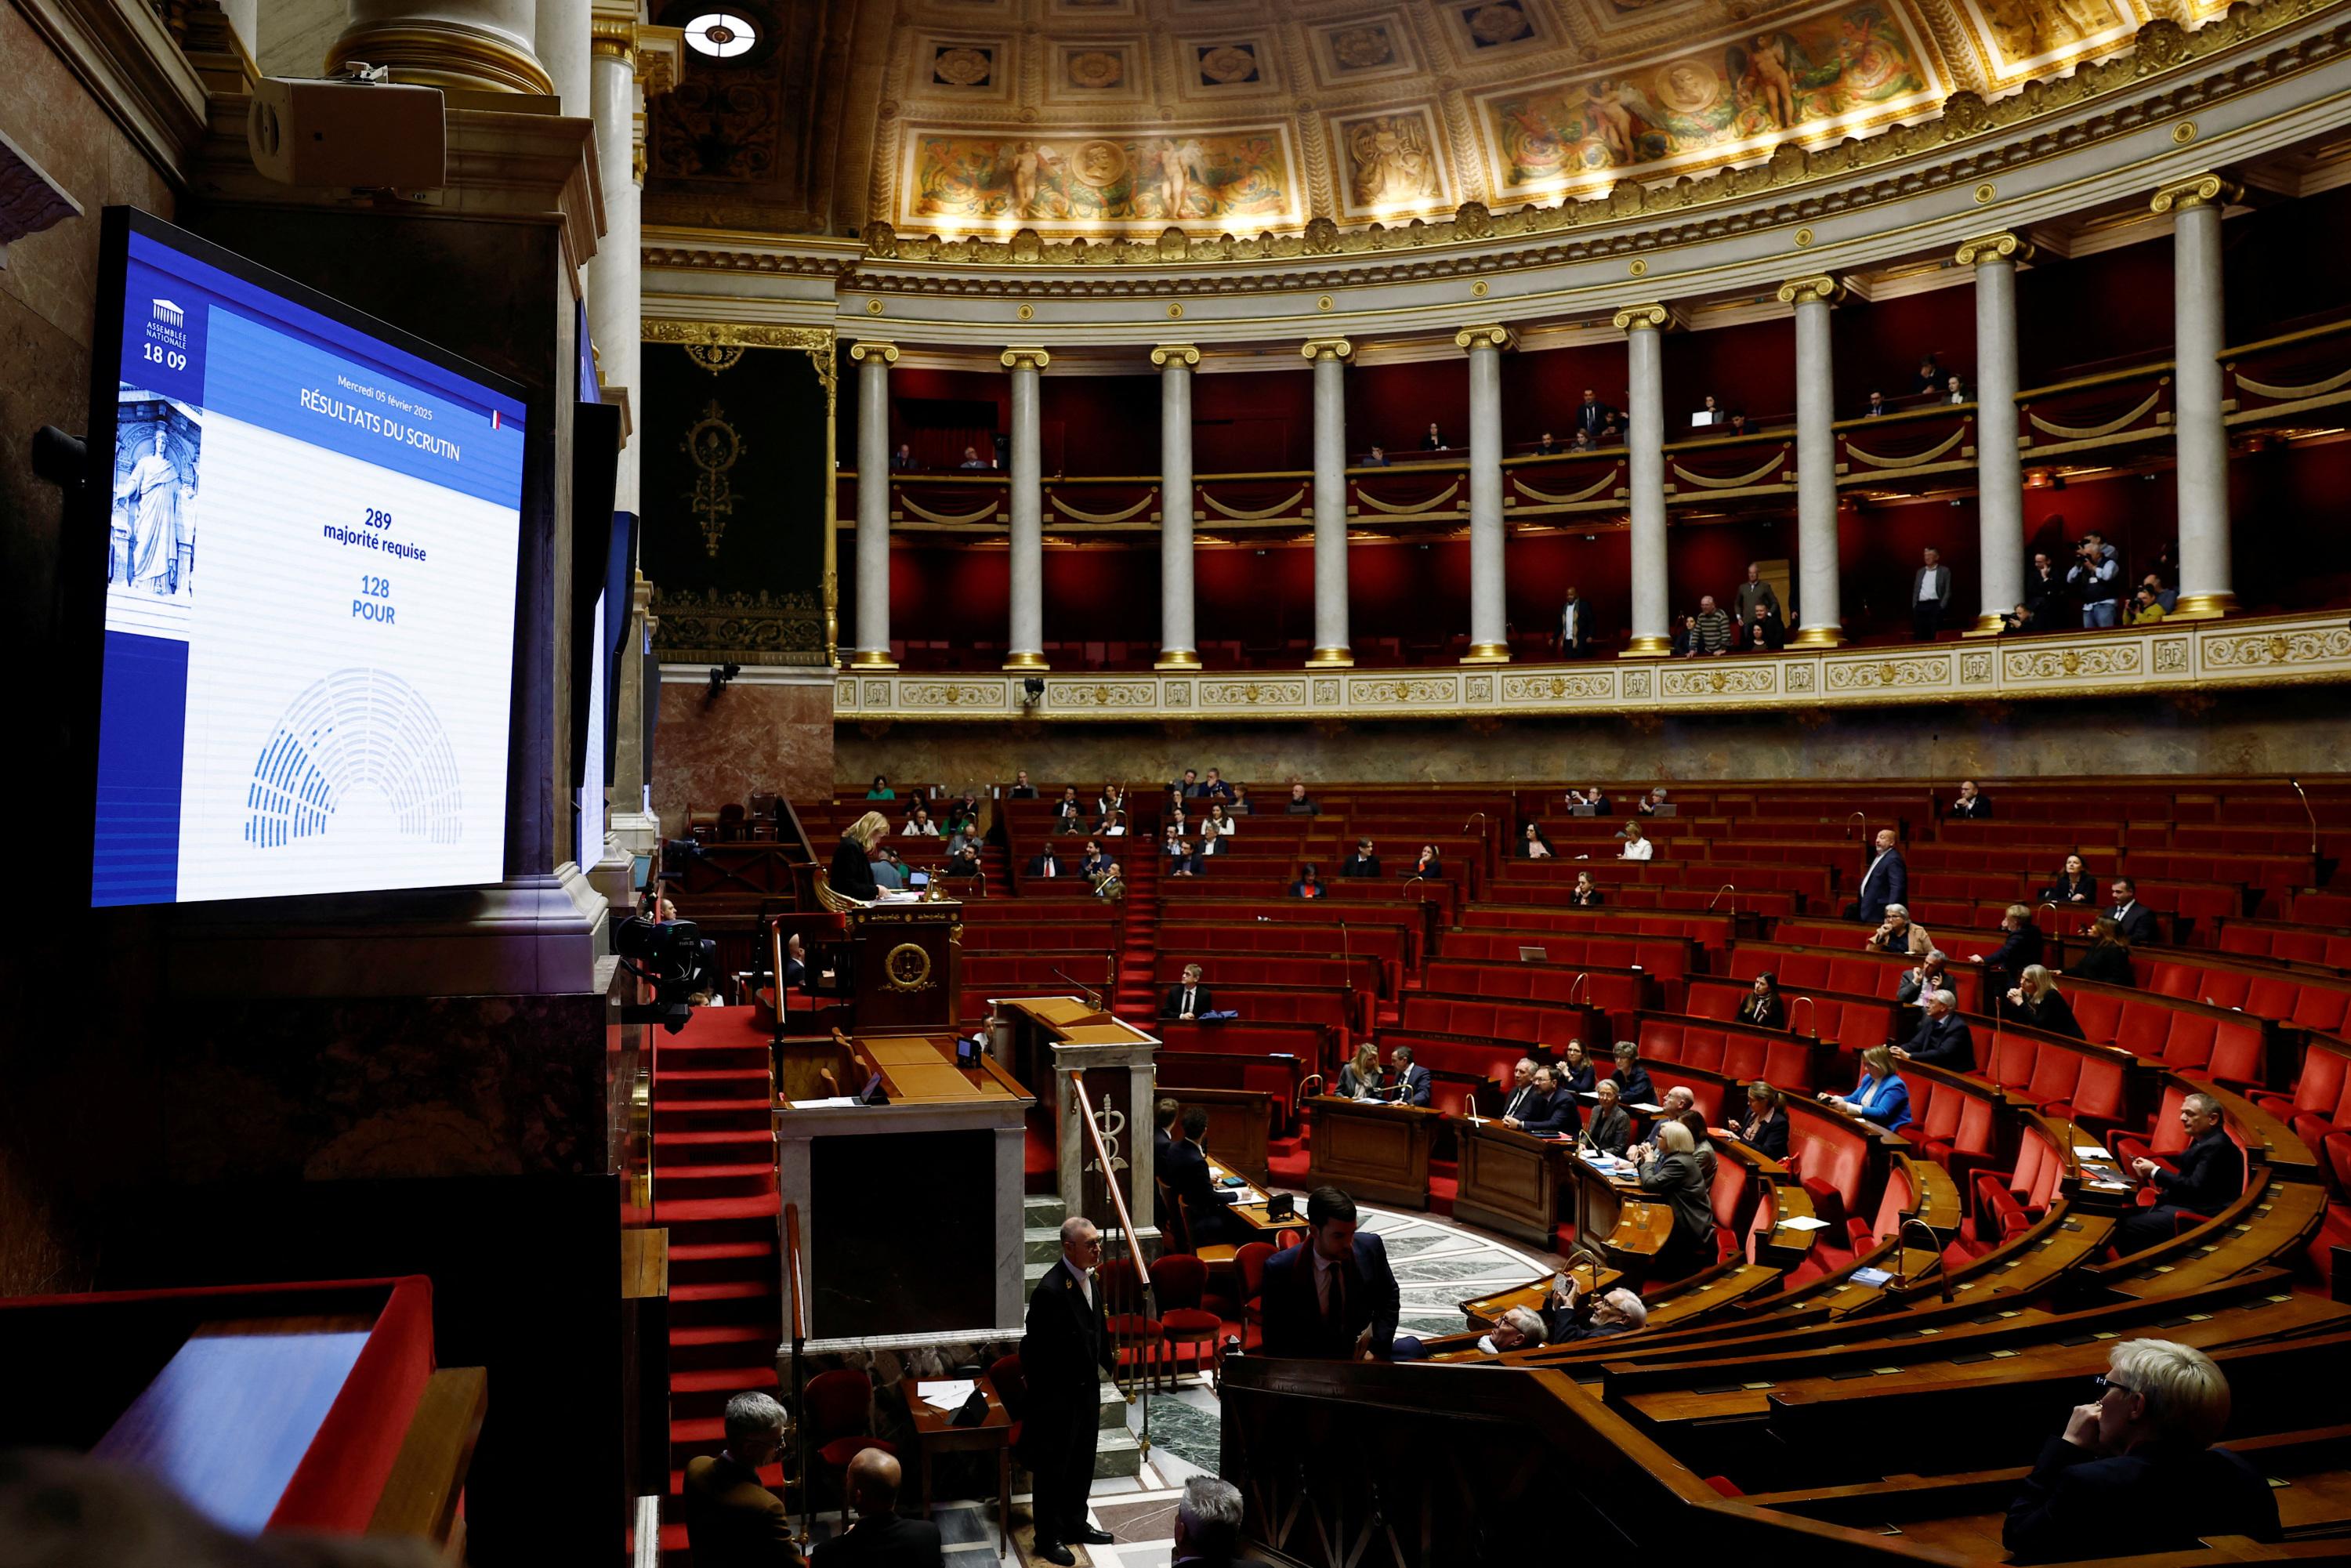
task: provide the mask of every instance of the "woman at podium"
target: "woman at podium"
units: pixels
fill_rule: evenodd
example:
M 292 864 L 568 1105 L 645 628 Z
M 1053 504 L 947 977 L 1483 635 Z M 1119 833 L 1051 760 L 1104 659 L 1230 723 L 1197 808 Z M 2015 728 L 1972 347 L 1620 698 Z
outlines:
M 845 831 L 834 854 L 830 877 L 831 890 L 844 896 L 872 903 L 878 897 L 880 889 L 871 863 L 874 848 L 890 835 L 890 821 L 880 811 L 868 811 Z

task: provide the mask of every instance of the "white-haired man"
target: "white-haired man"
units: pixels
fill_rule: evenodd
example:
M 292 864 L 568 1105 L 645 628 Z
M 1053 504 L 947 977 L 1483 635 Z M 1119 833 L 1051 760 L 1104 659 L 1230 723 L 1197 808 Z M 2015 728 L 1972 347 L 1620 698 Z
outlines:
M 2118 1255 L 2126 1256 L 2173 1237 L 2181 1227 L 2216 1215 L 2243 1193 L 2246 1158 L 2226 1133 L 2219 1103 L 2210 1096 L 2199 1092 L 2184 1096 L 2177 1113 L 2189 1145 L 2172 1158 L 2169 1170 L 2145 1157 L 2133 1160 L 2134 1174 L 2157 1188 L 2158 1201 L 2154 1207 L 2136 1210 L 2116 1226 L 2113 1241 Z
M 1972 1072 L 1975 1063 L 1971 1034 L 1964 1019 L 1957 1016 L 1955 993 L 1949 989 L 1938 989 L 1923 995 L 1924 1012 L 1912 1038 L 1895 1049 L 1896 1056 L 1959 1072 Z
M 1494 1354 L 1541 1345 L 1547 1342 L 1548 1332 L 1542 1318 L 1531 1309 L 1521 1306 L 1509 1309 L 1498 1319 L 1490 1331 L 1479 1339 L 1478 1348 L 1484 1353 Z
M 1542 1314 L 1548 1343 L 1556 1344 L 1618 1335 L 1637 1331 L 1646 1325 L 1646 1309 L 1637 1292 L 1621 1286 L 1588 1301 L 1581 1282 L 1571 1277 L 1563 1290 L 1552 1291 Z
M 1205 1568 L 1226 1568 L 1239 1550 L 1244 1514 L 1242 1494 L 1231 1483 L 1208 1476 L 1195 1476 L 1187 1479 L 1176 1506 L 1171 1568 L 1192 1563 Z
M 781 1404 L 764 1392 L 737 1394 L 726 1405 L 724 1418 L 726 1443 L 719 1454 L 695 1457 L 685 1467 L 682 1490 L 690 1551 L 697 1568 L 779 1568 L 802 1563 L 785 1503 L 761 1481 L 760 1469 L 777 1462 L 788 1420 Z
M 1100 1544 L 1112 1538 L 1088 1522 L 1086 1511 L 1100 1426 L 1099 1374 L 1114 1371 L 1101 1283 L 1090 1277 L 1102 1257 L 1099 1228 L 1083 1216 L 1071 1216 L 1061 1225 L 1061 1259 L 1040 1278 L 1032 1294 L 1019 1354 L 1029 1399 L 1022 1427 L 1021 1457 L 1035 1477 L 1033 1509 L 1037 1555 L 1066 1568 L 1076 1562 L 1069 1542 Z
M 2211 1447 L 2226 1425 L 2231 1405 L 2228 1383 L 2218 1366 L 2202 1352 L 2173 1342 L 2137 1338 L 2112 1346 L 2107 1373 L 2095 1380 L 2092 1400 L 2074 1409 L 2062 1436 L 2050 1437 L 2005 1519 L 2002 1540 L 2015 1562 L 2060 1561 L 2194 1551 L 2204 1537 L 2229 1535 L 2277 1542 L 2282 1534 L 2275 1500 L 2261 1470 L 2227 1449 Z

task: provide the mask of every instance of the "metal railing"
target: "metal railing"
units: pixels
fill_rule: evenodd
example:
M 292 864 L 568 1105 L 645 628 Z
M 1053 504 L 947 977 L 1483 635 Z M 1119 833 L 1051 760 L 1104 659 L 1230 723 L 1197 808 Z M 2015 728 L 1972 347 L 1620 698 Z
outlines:
M 1155 1291 L 1143 1257 L 1129 1208 L 1116 1176 L 1123 1163 L 1113 1156 L 1093 1108 L 1087 1102 L 1081 1070 L 1069 1069 L 1066 1075 L 1072 1103 L 1077 1108 L 1113 1207 L 1123 1257 L 1131 1263 L 1139 1297 L 1140 1315 L 1147 1321 L 1156 1318 Z M 1137 1402 L 1139 1393 L 1148 1394 L 1157 1346 L 1144 1343 L 1134 1361 L 1134 1375 L 1128 1376 L 1126 1361 L 1117 1354 L 1113 1340 L 1113 1383 L 1130 1406 Z M 1144 1457 L 1150 1453 L 1150 1402 L 1142 1398 L 1143 1424 L 1138 1441 Z M 1098 1271 L 1098 1288 L 1107 1291 L 1107 1265 L 1113 1260 L 1107 1237 Z

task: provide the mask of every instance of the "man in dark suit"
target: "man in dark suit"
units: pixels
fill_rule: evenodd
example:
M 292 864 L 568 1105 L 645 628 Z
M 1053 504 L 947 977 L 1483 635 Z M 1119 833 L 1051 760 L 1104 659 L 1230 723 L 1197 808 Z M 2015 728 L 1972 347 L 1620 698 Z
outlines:
M 1209 1117 L 1204 1106 L 1195 1105 L 1182 1112 L 1179 1134 L 1171 1141 L 1163 1183 L 1181 1207 L 1194 1248 L 1246 1241 L 1246 1224 L 1229 1213 L 1217 1197 L 1203 1140 Z
M 1048 844 L 1040 854 L 1031 859 L 1027 872 L 1030 876 L 1052 879 L 1069 874 L 1067 868 L 1062 866 L 1051 846 Z
M 1430 1106 L 1433 1091 L 1433 1082 L 1428 1070 L 1414 1063 L 1412 1047 L 1398 1044 L 1391 1052 L 1390 1064 L 1393 1076 L 1393 1089 L 1385 1094 L 1399 1103 L 1422 1107 Z
M 1499 1120 L 1507 1126 L 1519 1127 L 1526 1118 L 1541 1115 L 1547 1109 L 1541 1095 L 1535 1090 L 1535 1077 L 1539 1065 L 1531 1057 L 1521 1057 L 1514 1066 L 1511 1089 Z
M 1184 1021 L 1191 1021 L 1205 1013 L 1215 1009 L 1211 990 L 1201 983 L 1203 972 L 1198 964 L 1186 966 L 1178 984 L 1170 988 L 1163 1001 L 1161 1017 Z
M 1374 841 L 1368 837 L 1359 839 L 1354 852 L 1342 862 L 1342 877 L 1359 878 L 1378 878 L 1382 873 L 1381 861 L 1374 852 Z
M 1154 1156 L 1153 1174 L 1155 1180 L 1164 1183 L 1172 1180 L 1171 1146 L 1174 1140 L 1174 1128 L 1180 1111 L 1179 1103 L 1168 1098 L 1161 1098 L 1155 1104 Z
M 1076 1560 L 1065 1542 L 1099 1544 L 1112 1538 L 1087 1523 L 1086 1511 L 1101 1418 L 1099 1373 L 1115 1372 L 1101 1283 L 1088 1276 L 1102 1257 L 1100 1232 L 1092 1221 L 1077 1215 L 1063 1221 L 1061 1256 L 1039 1281 L 1032 1293 L 1019 1354 L 1029 1400 L 1023 1422 L 1020 1456 L 1034 1476 L 1033 1512 L 1038 1556 L 1069 1568 Z
M 1019 769 L 1016 775 L 1016 780 L 1007 792 L 1009 799 L 1034 800 L 1039 798 L 1039 791 L 1031 782 L 1027 769 Z
M 893 452 L 891 458 L 890 465 L 893 470 L 908 471 L 917 467 L 910 444 L 902 443 Z
M 1865 924 L 1883 924 L 1887 905 L 1907 903 L 1907 865 L 1899 851 L 1896 834 L 1889 828 L 1877 832 L 1873 854 L 1858 891 L 1856 906 L 1852 913 Z
M 1187 1479 L 1175 1512 L 1171 1568 L 1196 1563 L 1201 1568 L 1227 1568 L 1239 1550 L 1245 1504 L 1237 1487 L 1215 1477 L 1196 1475 Z
M 1538 1069 L 1534 1076 L 1535 1103 L 1520 1120 L 1520 1130 L 1541 1135 L 1564 1135 L 1573 1139 L 1581 1130 L 1582 1119 L 1577 1095 L 1562 1085 L 1553 1068 L 1546 1065 Z
M 2113 904 L 2106 915 L 2116 922 L 2119 936 L 2135 946 L 2155 941 L 2158 936 L 2155 914 L 2136 900 L 2135 882 L 2129 877 L 2118 877 L 2114 881 L 2111 890 Z
M 1922 998 L 1924 1011 L 1917 1029 L 1909 1040 L 1894 1050 L 1896 1056 L 1960 1072 L 1973 1072 L 1975 1064 L 1971 1034 L 1965 1021 L 1957 1015 L 1955 994 L 1946 988 L 1928 992 Z
M 903 1518 L 894 1510 L 903 1473 L 898 1459 L 879 1448 L 868 1448 L 857 1454 L 847 1468 L 846 1489 L 859 1518 L 847 1532 L 817 1544 L 810 1556 L 815 1568 L 943 1568 L 943 1546 L 939 1527 L 929 1521 Z
M 730 1398 L 725 1412 L 726 1445 L 719 1454 L 700 1456 L 687 1462 L 682 1490 L 690 1549 L 697 1568 L 797 1568 L 801 1562 L 785 1502 L 761 1482 L 758 1470 L 775 1462 L 785 1435 L 786 1413 L 775 1398 L 754 1391 Z
M 1602 432 L 1610 424 L 1614 413 L 1609 406 L 1598 400 L 1593 389 L 1585 389 L 1575 413 L 1573 428 L 1590 436 L 1596 442 Z
M 2222 1210 L 2243 1193 L 2245 1160 L 2243 1153 L 2226 1134 L 2219 1103 L 2208 1095 L 2193 1092 L 2183 1099 L 2177 1114 L 2189 1142 L 2167 1170 L 2147 1157 L 2133 1161 L 2134 1173 L 2156 1188 L 2158 1201 L 2152 1207 L 2137 1210 L 2116 1226 L 2114 1244 L 2118 1256 L 2126 1256 L 2175 1236 L 2181 1221 L 2208 1218 Z
M 1580 599 L 1578 589 L 1572 585 L 1565 591 L 1561 619 L 1560 651 L 1563 658 L 1578 658 L 1589 652 L 1591 640 L 1590 612 L 1587 604 Z
M 1952 580 L 1949 569 L 1942 565 L 1938 550 L 1929 548 L 1924 551 L 1922 565 L 1915 574 L 1910 597 L 1914 642 L 1932 642 L 1940 628 L 1951 597 Z
M 1614 1336 L 1637 1331 L 1646 1325 L 1646 1307 L 1635 1291 L 1617 1287 L 1586 1304 L 1582 1281 L 1571 1277 L 1564 1290 L 1552 1291 L 1541 1313 L 1547 1332 L 1547 1343 L 1553 1344 Z
M 1974 779 L 1962 779 L 1950 813 L 1952 819 L 1969 821 L 1987 821 L 1993 817 L 1992 802 L 1980 792 Z
M 2070 590 L 2064 576 L 2055 572 L 2051 557 L 2045 552 L 2035 552 L 2025 577 L 2024 601 L 2036 629 L 2048 631 L 2063 623 L 2064 619 L 2052 612 L 2062 606 Z
M 2231 1398 L 2225 1375 L 2203 1352 L 2172 1342 L 2141 1338 L 2116 1343 L 2090 1402 L 2074 1408 L 2062 1436 L 2049 1438 L 2006 1516 L 2002 1541 L 2015 1563 L 2051 1562 L 2197 1551 L 2205 1538 L 2240 1535 L 2268 1543 L 2283 1539 L 2276 1500 L 2263 1471 L 2228 1449 L 2211 1447 L 2227 1422 Z
M 1325 1186 L 1311 1192 L 1307 1207 L 1308 1243 L 1278 1252 L 1266 1263 L 1262 1292 L 1264 1332 L 1262 1351 L 1266 1355 L 1350 1360 L 1391 1360 L 1400 1307 L 1400 1291 L 1378 1235 L 1359 1232 L 1356 1205 L 1342 1188 Z
M 1768 606 L 1774 621 L 1783 618 L 1774 588 L 1761 578 L 1760 564 L 1750 563 L 1747 569 L 1746 580 L 1739 586 L 1736 598 L 1738 621 L 1750 623 L 1758 605 Z

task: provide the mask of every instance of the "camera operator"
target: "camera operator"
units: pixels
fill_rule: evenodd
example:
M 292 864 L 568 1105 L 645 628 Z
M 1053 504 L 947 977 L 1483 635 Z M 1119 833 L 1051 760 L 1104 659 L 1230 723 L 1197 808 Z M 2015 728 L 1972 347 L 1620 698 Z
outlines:
M 2066 580 L 2081 601 L 2084 628 L 2113 628 L 2118 623 L 2120 605 L 2120 570 L 2114 549 L 2095 531 L 2086 534 L 2077 546 L 2077 562 L 2069 570 Z

